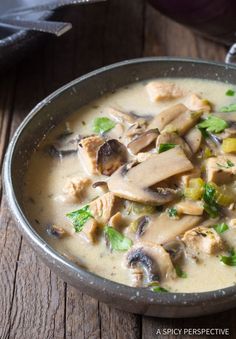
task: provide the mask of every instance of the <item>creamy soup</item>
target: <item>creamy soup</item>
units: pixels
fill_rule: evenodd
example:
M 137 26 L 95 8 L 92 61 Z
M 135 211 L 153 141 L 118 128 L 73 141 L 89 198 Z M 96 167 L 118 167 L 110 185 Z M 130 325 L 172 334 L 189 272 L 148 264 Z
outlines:
M 236 167 L 236 97 L 234 86 L 218 82 L 194 79 L 152 79 L 148 81 L 139 82 L 105 95 L 74 113 L 47 134 L 31 157 L 25 179 L 24 203 L 27 216 L 42 237 L 56 250 L 80 266 L 103 277 L 127 285 L 151 289 L 155 292 L 197 292 L 213 290 L 233 285 L 236 281 L 236 213 L 235 209 L 236 189 L 235 181 Z

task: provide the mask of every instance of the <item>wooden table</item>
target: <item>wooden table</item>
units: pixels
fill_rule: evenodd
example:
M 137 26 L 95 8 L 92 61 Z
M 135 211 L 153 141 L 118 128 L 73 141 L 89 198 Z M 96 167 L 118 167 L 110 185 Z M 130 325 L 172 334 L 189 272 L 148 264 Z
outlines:
M 144 56 L 163 55 L 196 57 L 214 60 L 224 60 L 226 49 L 220 45 L 204 40 L 187 29 L 162 16 L 143 0 L 109 0 L 109 3 L 66 10 L 65 17 L 73 21 L 74 30 L 59 39 L 51 39 L 42 47 L 31 53 L 20 63 L 14 66 L 1 77 L 0 86 L 0 158 L 1 164 L 7 146 L 16 128 L 34 105 L 44 97 L 65 83 L 91 70 L 120 60 Z M 39 259 L 18 232 L 7 209 L 4 195 L 1 200 L 0 247 L 0 338 L 40 339 L 53 338 L 59 339 L 64 338 L 110 338 L 131 339 L 142 338 L 147 339 L 164 337 L 164 335 L 156 335 L 157 329 L 176 328 L 206 328 L 223 326 L 230 329 L 230 337 L 236 339 L 235 310 L 211 316 L 192 319 L 165 319 L 144 317 L 123 312 L 109 307 L 102 303 L 78 292 L 52 273 Z M 171 334 L 165 338 L 175 338 Z

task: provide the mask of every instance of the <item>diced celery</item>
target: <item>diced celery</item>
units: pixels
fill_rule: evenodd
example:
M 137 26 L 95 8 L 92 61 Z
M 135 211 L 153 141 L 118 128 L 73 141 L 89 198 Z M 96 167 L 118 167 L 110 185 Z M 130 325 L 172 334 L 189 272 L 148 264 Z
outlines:
M 204 183 L 204 181 L 200 178 L 193 178 L 189 180 L 189 184 L 188 185 L 184 190 L 184 194 L 186 198 L 193 200 L 197 200 L 201 199 L 203 191 Z
M 222 150 L 226 153 L 236 152 L 236 138 L 227 138 L 223 140 L 222 145 Z
M 212 152 L 210 148 L 208 147 L 207 146 L 204 150 L 204 151 L 203 155 L 204 159 L 208 159 L 209 158 L 212 156 Z
M 132 205 L 132 209 L 133 213 L 138 214 L 150 214 L 154 213 L 156 209 L 155 208 L 155 207 L 150 205 L 146 205 L 139 203 L 133 202 Z

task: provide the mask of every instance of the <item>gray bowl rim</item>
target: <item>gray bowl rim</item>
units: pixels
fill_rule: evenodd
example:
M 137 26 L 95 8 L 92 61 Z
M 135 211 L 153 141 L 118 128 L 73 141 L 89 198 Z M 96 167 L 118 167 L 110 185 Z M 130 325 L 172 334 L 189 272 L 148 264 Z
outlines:
M 59 95 L 66 90 L 88 78 L 93 77 L 103 72 L 106 72 L 115 68 L 123 67 L 130 64 L 134 64 L 156 62 L 168 62 L 191 63 L 197 65 L 201 65 L 216 66 L 220 68 L 236 70 L 236 66 L 223 63 L 199 59 L 174 57 L 146 57 L 126 60 L 102 67 L 86 74 L 66 84 L 48 96 L 35 106 L 18 127 L 9 145 L 5 156 L 3 168 L 3 182 L 5 191 L 9 206 L 13 215 L 18 222 L 21 231 L 32 243 L 38 247 L 58 265 L 61 269 L 68 268 L 79 277 L 85 281 L 92 282 L 93 289 L 100 290 L 105 287 L 106 294 L 127 302 L 132 302 L 132 296 L 135 296 L 134 302 L 150 305 L 164 305 L 181 307 L 190 306 L 203 305 L 209 302 L 222 303 L 227 299 L 232 299 L 236 293 L 236 286 L 232 286 L 225 288 L 206 292 L 186 293 L 171 292 L 161 293 L 156 293 L 144 288 L 140 288 L 132 287 L 112 281 L 85 270 L 71 262 L 54 250 L 46 241 L 42 239 L 30 224 L 26 218 L 17 201 L 14 191 L 11 176 L 12 159 L 14 155 L 14 150 L 16 145 L 20 138 L 22 132 L 27 126 L 27 125 L 42 108 L 47 105 Z

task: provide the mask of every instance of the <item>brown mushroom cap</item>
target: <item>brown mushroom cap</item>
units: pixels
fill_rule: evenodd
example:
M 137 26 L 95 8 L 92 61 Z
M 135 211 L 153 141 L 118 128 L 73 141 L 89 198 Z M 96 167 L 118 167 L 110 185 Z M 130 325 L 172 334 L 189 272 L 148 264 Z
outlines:
M 146 278 L 148 282 L 153 281 L 159 281 L 164 280 L 170 278 L 175 278 L 176 275 L 169 253 L 167 253 L 163 247 L 159 245 L 152 242 L 139 242 L 131 248 L 127 254 L 127 266 L 131 268 L 142 267 L 146 274 Z
M 127 161 L 128 156 L 126 147 L 116 139 L 110 139 L 100 146 L 97 153 L 97 168 L 100 173 L 109 176 Z
M 158 130 L 157 129 L 153 129 L 145 132 L 130 142 L 127 146 L 131 151 L 134 154 L 136 154 L 154 142 L 159 134 Z

